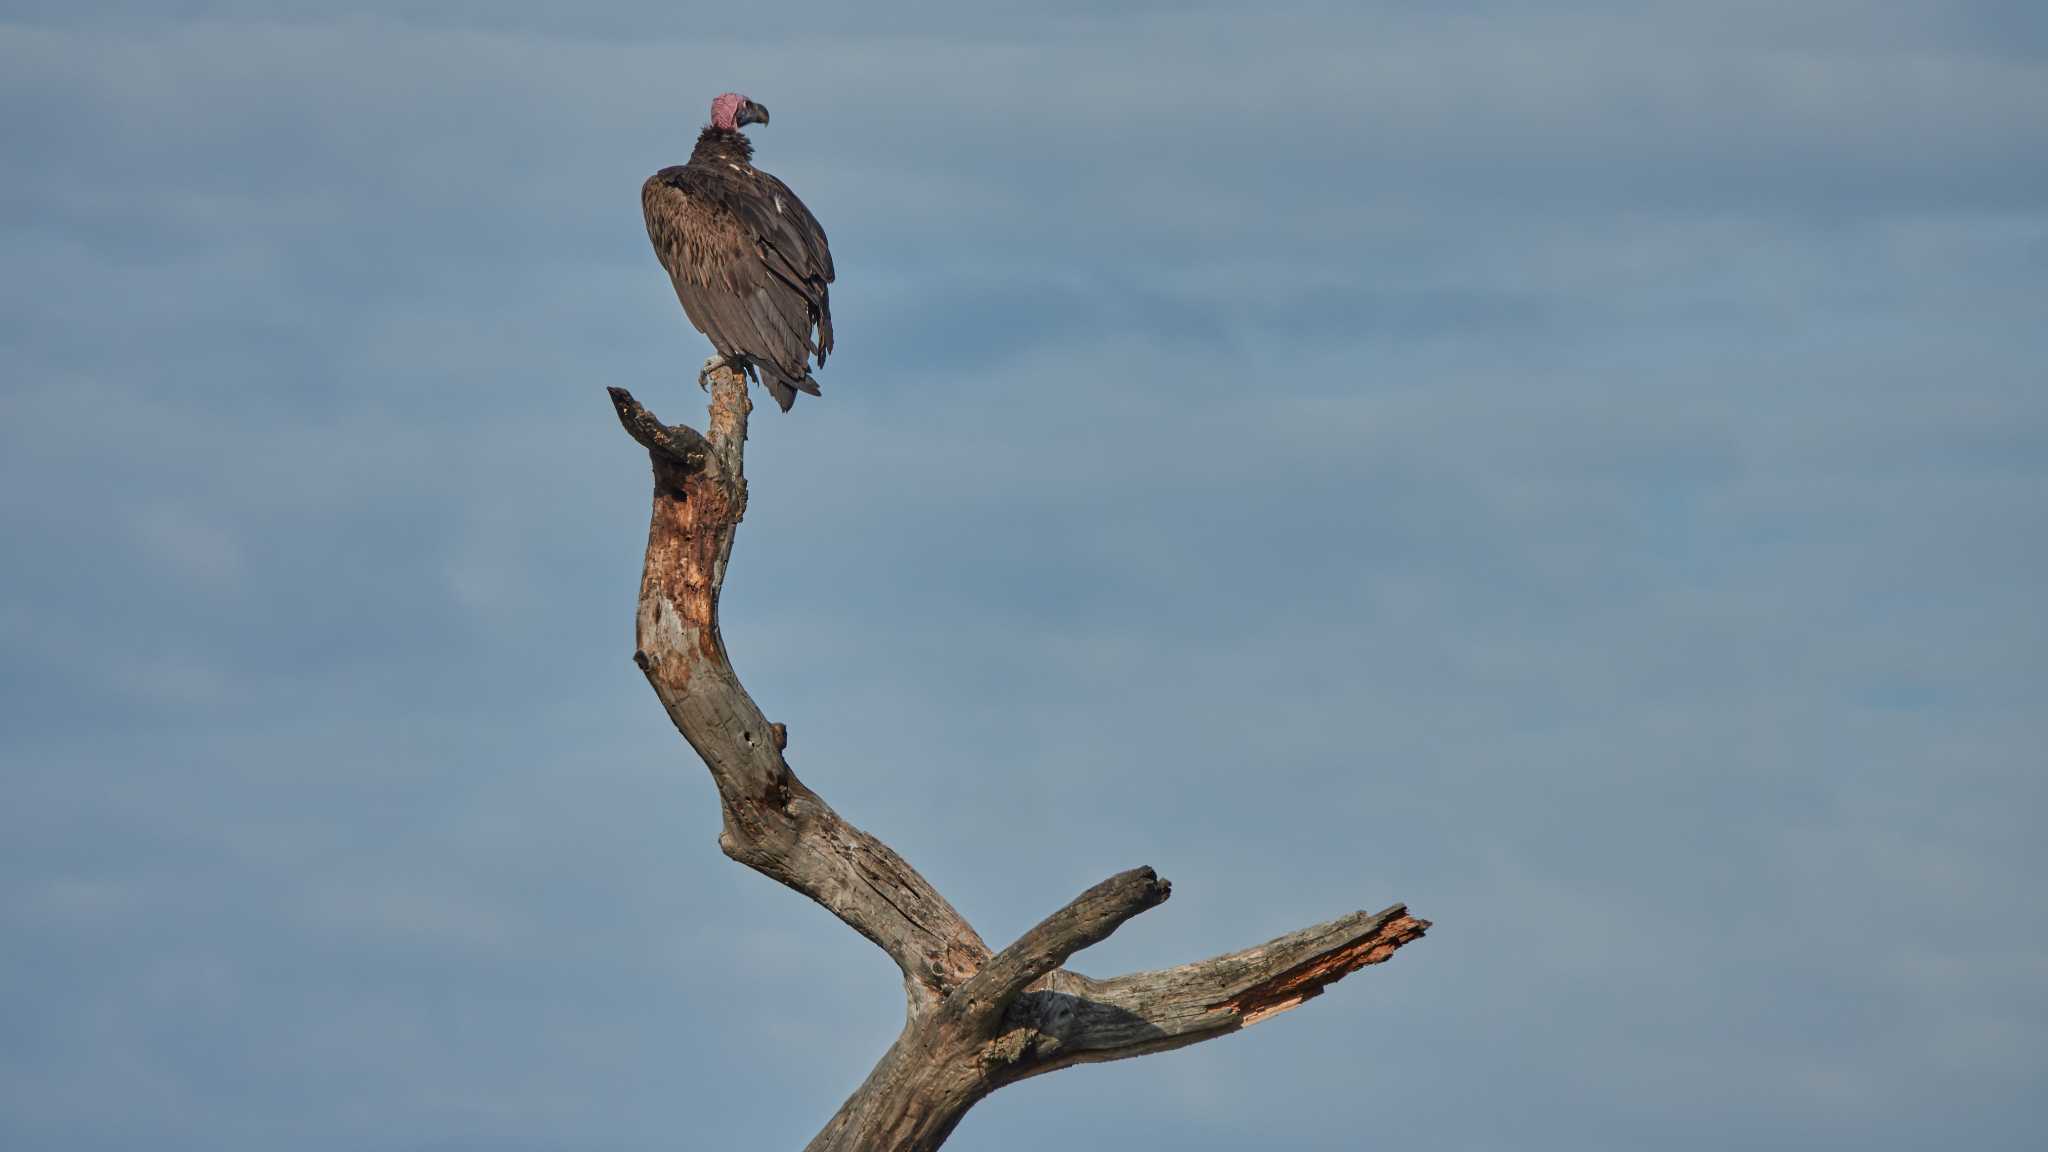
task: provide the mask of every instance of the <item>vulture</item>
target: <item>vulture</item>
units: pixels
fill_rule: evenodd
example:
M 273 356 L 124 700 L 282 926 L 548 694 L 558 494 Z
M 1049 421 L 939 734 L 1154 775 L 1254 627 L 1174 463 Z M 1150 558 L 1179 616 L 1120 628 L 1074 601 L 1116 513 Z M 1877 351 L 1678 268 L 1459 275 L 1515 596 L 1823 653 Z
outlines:
M 698 383 L 719 367 L 736 368 L 764 384 L 784 412 L 790 409 L 797 393 L 821 394 L 810 372 L 813 357 L 820 368 L 834 345 L 827 290 L 835 275 L 825 233 L 814 216 L 783 182 L 751 164 L 752 146 L 741 128 L 770 122 L 767 109 L 738 93 L 718 95 L 688 163 L 662 169 L 643 183 L 642 199 L 649 239 L 692 326 L 708 337 L 717 353 L 704 364 Z

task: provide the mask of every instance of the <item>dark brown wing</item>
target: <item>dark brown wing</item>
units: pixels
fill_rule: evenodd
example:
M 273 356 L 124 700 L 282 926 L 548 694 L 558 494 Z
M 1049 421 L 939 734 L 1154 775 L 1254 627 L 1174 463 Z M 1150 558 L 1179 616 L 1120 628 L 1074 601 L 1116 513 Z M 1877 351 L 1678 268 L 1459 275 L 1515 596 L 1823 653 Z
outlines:
M 755 168 L 748 174 L 759 186 L 758 194 L 743 198 L 740 209 L 745 220 L 764 241 L 772 268 L 807 298 L 818 333 L 815 349 L 820 366 L 832 347 L 828 286 L 836 277 L 825 231 L 810 211 L 784 182 Z
M 770 176 L 722 175 L 683 165 L 663 170 L 643 184 L 643 206 L 651 243 L 668 273 L 687 316 L 722 355 L 747 357 L 784 410 L 790 408 L 797 390 L 818 394 L 808 361 L 814 355 L 821 365 L 830 347 L 829 302 L 824 293 L 831 274 L 822 231 L 808 212 Z M 793 217 L 792 203 L 801 215 L 800 221 L 785 226 L 763 216 Z M 769 194 L 765 204 L 750 193 L 756 183 Z

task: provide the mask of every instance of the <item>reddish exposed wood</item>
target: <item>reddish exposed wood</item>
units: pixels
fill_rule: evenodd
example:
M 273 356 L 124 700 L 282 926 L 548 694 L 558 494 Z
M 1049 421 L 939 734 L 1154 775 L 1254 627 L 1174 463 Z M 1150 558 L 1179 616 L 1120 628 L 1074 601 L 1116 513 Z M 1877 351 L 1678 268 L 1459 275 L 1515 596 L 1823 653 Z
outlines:
M 1430 924 L 1404 914 L 1384 922 L 1375 933 L 1315 956 L 1214 1006 L 1239 1015 L 1245 1027 L 1318 996 L 1326 986 L 1363 967 L 1386 961 L 1399 947 L 1422 936 Z

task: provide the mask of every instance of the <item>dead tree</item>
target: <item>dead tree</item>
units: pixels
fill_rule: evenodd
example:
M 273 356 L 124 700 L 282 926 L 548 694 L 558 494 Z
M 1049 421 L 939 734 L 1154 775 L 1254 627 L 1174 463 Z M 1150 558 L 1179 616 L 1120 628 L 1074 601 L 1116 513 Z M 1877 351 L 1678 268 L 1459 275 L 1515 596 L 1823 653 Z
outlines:
M 994 953 L 934 887 L 886 844 L 844 820 L 793 773 L 785 758 L 786 729 L 767 720 L 729 666 L 716 611 L 734 536 L 746 508 L 743 451 L 751 405 L 743 378 L 729 369 L 714 374 L 707 434 L 661 423 L 624 389 L 609 390 L 623 427 L 651 456 L 654 484 L 652 517 L 638 602 L 635 659 L 677 728 L 710 770 L 723 804 L 723 853 L 814 900 L 887 953 L 902 970 L 908 1012 L 904 1029 L 862 1084 L 809 1144 L 806 1152 L 927 1152 L 940 1146 L 972 1105 L 1003 1085 L 1069 1066 L 1159 1052 L 1234 1032 L 1318 995 L 1326 986 L 1421 936 L 1429 925 L 1397 905 L 1377 913 L 1358 912 L 1234 953 L 1182 966 L 1098 980 L 1065 969 L 1067 959 L 1168 897 L 1169 884 L 1147 867 L 1118 874 L 1084 892 L 1001 951 Z

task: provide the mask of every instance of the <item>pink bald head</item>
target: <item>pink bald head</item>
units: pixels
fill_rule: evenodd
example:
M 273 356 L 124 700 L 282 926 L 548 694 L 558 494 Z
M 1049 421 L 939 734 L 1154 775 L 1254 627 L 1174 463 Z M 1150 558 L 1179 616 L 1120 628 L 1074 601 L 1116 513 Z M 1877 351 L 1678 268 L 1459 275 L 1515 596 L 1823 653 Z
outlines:
M 712 102 L 710 130 L 732 133 L 750 124 L 765 124 L 769 122 L 769 116 L 766 108 L 738 93 L 729 92 L 719 96 Z
M 740 110 L 747 102 L 747 98 L 738 93 L 730 92 L 718 96 L 711 104 L 711 125 L 715 128 L 728 131 L 738 130 L 737 117 Z

